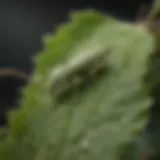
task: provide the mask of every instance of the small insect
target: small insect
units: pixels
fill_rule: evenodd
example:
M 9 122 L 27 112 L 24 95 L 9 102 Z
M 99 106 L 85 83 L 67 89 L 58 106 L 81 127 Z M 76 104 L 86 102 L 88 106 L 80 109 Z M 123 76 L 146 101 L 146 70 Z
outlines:
M 85 52 L 79 53 L 75 55 L 69 59 L 63 64 L 59 65 L 53 69 L 50 80 L 49 84 L 52 84 L 51 91 L 53 95 L 57 98 L 64 97 L 78 90 L 80 91 L 85 86 L 89 84 L 90 84 L 93 79 L 106 71 L 107 67 L 107 61 L 108 57 L 109 49 L 104 47 L 104 48 L 98 47 L 100 48 L 95 48 L 91 50 Z

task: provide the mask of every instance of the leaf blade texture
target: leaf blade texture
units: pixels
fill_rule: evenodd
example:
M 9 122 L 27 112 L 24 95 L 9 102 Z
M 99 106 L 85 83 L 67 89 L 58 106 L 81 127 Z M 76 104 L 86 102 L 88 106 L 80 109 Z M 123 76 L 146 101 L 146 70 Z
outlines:
M 147 116 L 142 116 L 148 109 L 152 102 L 150 98 L 144 82 L 144 77 L 148 69 L 148 61 L 153 50 L 153 39 L 151 35 L 143 29 L 134 27 L 129 24 L 124 23 L 111 19 L 106 18 L 96 12 L 90 11 L 73 15 L 73 21 L 69 25 L 64 27 L 56 38 L 48 37 L 45 41 L 45 48 L 39 57 L 35 60 L 36 66 L 35 72 L 29 85 L 24 92 L 24 100 L 19 111 L 11 112 L 9 116 L 9 131 L 8 138 L 0 143 L 1 150 L 0 153 L 0 159 L 5 160 L 13 159 L 20 160 L 85 160 L 91 160 L 106 159 L 115 160 L 119 158 L 119 152 L 121 147 L 133 139 L 136 133 L 142 129 L 145 124 Z M 65 81 L 61 81 L 62 89 L 69 86 L 77 75 L 69 76 L 77 72 L 76 68 L 80 60 L 80 66 L 90 62 L 90 59 L 87 59 L 87 54 L 91 55 L 91 61 L 94 56 L 101 57 L 105 61 L 102 61 L 104 67 L 103 74 L 97 75 L 91 80 L 86 82 L 86 76 L 90 77 L 89 73 L 81 76 L 86 85 L 80 91 L 75 87 L 72 95 L 69 89 L 69 96 L 59 100 L 55 96 L 59 90 L 50 90 L 53 86 L 55 79 L 54 71 L 60 66 L 64 74 L 60 74 L 58 81 L 62 76 L 62 80 L 69 78 L 68 85 L 63 85 Z M 92 68 L 92 64 L 89 68 L 84 68 L 85 73 Z M 102 63 L 96 58 L 96 64 Z M 71 34 L 78 33 L 75 37 Z M 76 58 L 77 64 L 73 65 Z M 83 57 L 81 62 L 79 56 Z M 73 61 L 67 62 L 73 58 Z M 71 84 L 71 89 L 74 87 Z

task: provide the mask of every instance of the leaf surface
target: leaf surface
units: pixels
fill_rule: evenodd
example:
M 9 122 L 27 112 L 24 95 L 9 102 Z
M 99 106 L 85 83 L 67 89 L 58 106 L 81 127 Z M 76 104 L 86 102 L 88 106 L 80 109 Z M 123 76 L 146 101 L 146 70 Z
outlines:
M 35 59 L 36 67 L 35 72 L 28 87 L 24 90 L 24 98 L 20 110 L 9 114 L 9 133 L 7 138 L 0 143 L 0 159 L 5 160 L 15 159 L 16 160 L 92 160 L 114 160 L 119 159 L 119 152 L 124 145 L 132 140 L 136 134 L 144 127 L 146 121 L 148 109 L 152 102 L 146 85 L 143 78 L 148 70 L 148 62 L 153 50 L 154 42 L 152 36 L 145 30 L 141 28 L 137 28 L 131 25 L 108 18 L 103 17 L 103 15 L 93 11 L 87 11 L 73 14 L 72 22 L 62 27 L 55 36 L 46 37 L 44 49 L 41 54 Z M 77 66 L 81 66 L 85 74 L 80 74 L 82 87 L 74 87 L 73 82 L 78 75 Z M 92 71 L 92 67 L 102 65 L 102 72 L 98 75 L 96 69 L 93 78 L 88 71 Z M 68 86 L 67 95 L 63 97 L 61 93 L 57 94 L 59 90 L 63 89 Z M 96 56 L 94 63 L 85 68 L 84 66 L 92 61 Z M 59 87 L 54 90 L 54 85 L 59 81 Z M 56 69 L 62 69 L 57 74 Z

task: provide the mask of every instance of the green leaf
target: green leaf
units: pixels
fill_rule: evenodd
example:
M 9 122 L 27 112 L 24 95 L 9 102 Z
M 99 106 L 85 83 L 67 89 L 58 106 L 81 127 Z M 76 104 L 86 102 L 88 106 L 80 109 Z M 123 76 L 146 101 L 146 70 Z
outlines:
M 0 142 L 0 160 L 8 160 L 12 159 L 19 160 L 91 160 L 114 160 L 119 159 L 119 153 L 122 147 L 133 139 L 136 134 L 143 129 L 146 122 L 148 109 L 152 102 L 147 88 L 144 82 L 144 78 L 148 70 L 148 62 L 154 47 L 154 41 L 151 35 L 144 29 L 135 27 L 130 24 L 123 23 L 110 18 L 106 18 L 94 11 L 80 12 L 73 15 L 72 22 L 60 29 L 56 36 L 51 36 L 45 40 L 45 48 L 41 54 L 36 59 L 36 67 L 35 72 L 28 87 L 24 90 L 24 98 L 20 110 L 9 114 L 9 130 L 8 137 Z M 81 79 L 80 83 L 74 83 L 77 77 Z

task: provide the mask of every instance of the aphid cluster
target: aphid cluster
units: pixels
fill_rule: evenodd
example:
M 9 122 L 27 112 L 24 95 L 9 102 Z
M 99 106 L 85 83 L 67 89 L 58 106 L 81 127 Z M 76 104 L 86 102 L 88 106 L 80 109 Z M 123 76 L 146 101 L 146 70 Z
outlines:
M 75 55 L 64 64 L 58 66 L 53 70 L 51 74 L 53 78 L 50 79 L 50 81 L 52 93 L 55 97 L 59 99 L 60 98 L 65 97 L 69 95 L 78 91 L 81 91 L 86 85 L 90 84 L 94 80 L 105 72 L 107 68 L 108 50 L 109 49 L 99 48 L 93 51 L 80 53 Z

